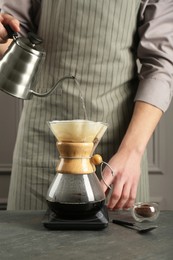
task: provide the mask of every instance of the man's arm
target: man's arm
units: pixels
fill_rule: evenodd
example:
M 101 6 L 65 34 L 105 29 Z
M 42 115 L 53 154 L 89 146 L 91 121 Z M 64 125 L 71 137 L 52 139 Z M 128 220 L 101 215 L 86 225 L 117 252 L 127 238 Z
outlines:
M 30 31 L 34 32 L 35 34 L 37 31 L 38 25 L 40 17 L 41 0 L 2 0 L 2 11 L 3 13 L 7 13 L 11 15 L 20 21 L 20 35 L 22 36 L 26 36 L 26 34 Z
M 163 111 L 166 111 L 172 99 L 173 91 L 173 1 L 169 0 L 147 1 L 147 5 L 145 5 L 145 1 L 143 0 L 145 9 L 141 9 L 140 22 L 138 29 L 140 39 L 137 52 L 141 65 L 141 69 L 139 75 L 140 81 L 135 100 L 142 101 L 146 102 L 155 106 L 159 108 Z
M 108 207 L 113 208 L 127 208 L 132 206 L 135 200 L 140 176 L 140 166 L 142 157 L 147 144 L 161 117 L 164 111 L 166 111 L 171 101 L 173 92 L 173 32 L 172 28 L 173 22 L 173 0 L 158 1 L 142 0 L 141 3 L 141 17 L 139 29 L 139 34 L 140 40 L 138 50 L 138 57 L 142 65 L 140 73 L 140 81 L 135 100 L 135 106 L 131 121 L 117 153 L 108 162 L 115 172 L 115 178 L 111 177 L 110 170 L 106 167 L 103 173 L 106 183 L 113 184 L 113 188 L 112 195 L 109 201 Z M 102 181 L 103 188 L 105 192 L 108 189 Z

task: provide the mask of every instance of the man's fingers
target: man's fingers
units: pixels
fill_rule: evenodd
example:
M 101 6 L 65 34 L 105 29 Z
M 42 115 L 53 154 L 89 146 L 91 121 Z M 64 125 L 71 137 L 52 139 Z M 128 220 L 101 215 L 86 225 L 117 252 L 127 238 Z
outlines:
M 13 30 L 11 31 L 19 32 L 20 30 L 20 25 L 19 21 L 12 16 L 8 14 L 0 14 L 0 38 L 1 42 L 5 42 L 8 38 L 8 33 L 5 27 L 8 26 Z

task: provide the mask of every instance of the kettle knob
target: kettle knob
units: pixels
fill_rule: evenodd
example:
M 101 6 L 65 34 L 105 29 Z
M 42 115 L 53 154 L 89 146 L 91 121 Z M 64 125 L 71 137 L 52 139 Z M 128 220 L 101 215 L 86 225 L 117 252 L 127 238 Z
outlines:
M 43 40 L 37 35 L 31 32 L 28 33 L 28 38 L 33 45 L 36 45 L 41 44 Z

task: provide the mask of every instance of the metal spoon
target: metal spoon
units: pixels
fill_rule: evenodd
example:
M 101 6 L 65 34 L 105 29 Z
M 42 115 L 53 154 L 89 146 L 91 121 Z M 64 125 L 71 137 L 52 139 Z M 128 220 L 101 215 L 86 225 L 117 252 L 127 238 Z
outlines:
M 134 229 L 141 233 L 145 233 L 157 228 L 159 226 L 155 225 L 145 226 L 143 227 L 131 222 L 126 221 L 122 220 L 114 219 L 113 218 L 112 223 L 124 226 L 125 227 L 132 229 Z

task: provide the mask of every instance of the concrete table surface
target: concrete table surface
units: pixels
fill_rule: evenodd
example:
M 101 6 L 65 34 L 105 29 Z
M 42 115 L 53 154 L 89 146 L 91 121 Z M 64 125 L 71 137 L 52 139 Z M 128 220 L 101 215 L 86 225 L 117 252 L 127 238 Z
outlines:
M 111 259 L 118 260 L 172 260 L 173 258 L 173 211 L 162 211 L 154 224 L 158 224 L 158 228 L 148 233 L 141 234 L 134 230 L 123 227 L 112 223 L 112 219 L 117 215 L 113 212 L 109 212 L 110 220 L 108 227 L 102 230 L 92 231 L 69 230 L 59 231 L 48 230 L 43 226 L 42 222 L 45 212 L 41 211 L 0 211 L 0 260 L 8 259 L 9 260 L 13 259 L 24 260 L 32 259 L 33 260 L 55 259 L 62 260 L 107 260 Z

